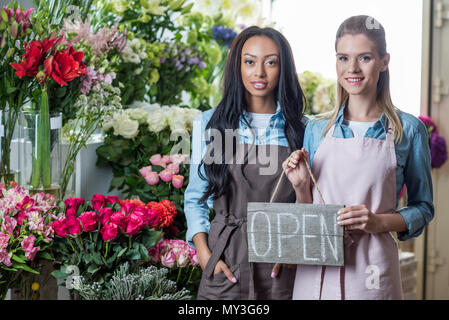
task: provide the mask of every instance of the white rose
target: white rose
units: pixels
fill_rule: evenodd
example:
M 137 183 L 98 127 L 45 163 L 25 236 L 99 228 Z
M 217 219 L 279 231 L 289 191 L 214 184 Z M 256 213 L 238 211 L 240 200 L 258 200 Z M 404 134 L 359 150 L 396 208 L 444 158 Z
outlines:
M 150 131 L 157 133 L 161 131 L 167 127 L 167 116 L 165 111 L 161 109 L 156 109 L 148 114 L 147 123 L 149 127 Z
M 196 116 L 197 117 L 200 113 L 201 115 L 201 111 L 197 109 L 187 109 L 186 116 L 186 126 L 188 130 L 191 130 L 193 126 L 193 122 Z
M 140 123 L 138 124 L 142 124 L 146 122 L 148 115 L 148 113 L 144 110 L 140 108 L 129 108 L 131 109 L 126 109 L 125 111 L 129 117 L 133 120 L 136 120 Z
M 116 135 L 120 135 L 127 139 L 131 139 L 138 135 L 138 128 L 139 124 L 138 121 L 133 120 L 132 121 L 124 111 L 120 113 L 114 115 L 113 123 L 112 127 L 114 128 L 114 134 Z
M 169 113 L 168 121 L 171 131 L 179 130 L 183 130 L 187 128 L 186 127 L 187 121 L 186 116 L 188 112 L 185 112 L 187 109 L 176 107 L 171 107 Z

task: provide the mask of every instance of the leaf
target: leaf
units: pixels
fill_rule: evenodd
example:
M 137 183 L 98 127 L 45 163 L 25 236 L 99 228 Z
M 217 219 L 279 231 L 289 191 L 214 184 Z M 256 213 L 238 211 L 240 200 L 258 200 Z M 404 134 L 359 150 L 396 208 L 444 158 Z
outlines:
M 56 259 L 47 252 L 44 252 L 39 254 L 41 258 L 44 258 L 45 259 L 54 261 Z
M 12 258 L 13 260 L 18 262 L 21 263 L 25 264 L 26 262 L 26 257 L 25 260 L 22 258 L 14 254 L 13 253 Z
M 90 264 L 93 259 L 93 258 L 92 254 L 85 254 L 84 256 L 83 254 L 83 259 L 86 264 Z
M 100 270 L 101 267 L 96 265 L 97 264 L 92 264 L 88 267 L 87 271 L 92 274 L 93 274 L 99 270 Z
M 95 254 L 92 254 L 92 258 L 95 263 L 99 265 L 103 264 L 103 262 L 101 258 L 100 253 L 96 252 Z
M 120 251 L 117 256 L 117 258 L 121 257 L 127 250 L 129 248 L 126 247 L 121 250 Z
M 150 249 L 155 246 L 158 240 L 162 233 L 161 231 L 156 231 L 152 229 L 151 230 L 147 229 L 146 229 L 142 237 L 142 242 L 144 246 L 148 249 Z
M 6 91 L 8 95 L 9 94 L 10 94 L 18 90 L 18 88 L 16 87 L 8 87 Z
M 125 177 L 123 176 L 119 177 L 114 177 L 111 181 L 111 187 L 113 187 L 117 188 L 121 187 L 125 180 Z
M 150 261 L 149 260 L 148 251 L 144 245 L 140 243 L 139 246 L 139 250 L 142 257 L 142 260 L 146 262 Z
M 31 273 L 39 275 L 40 273 L 37 271 L 28 266 L 28 265 L 20 263 L 14 261 L 13 263 L 12 261 L 12 266 L 15 268 L 23 269 L 24 270 Z
M 60 270 L 54 270 L 52 273 L 51 271 L 51 275 L 57 279 L 60 279 L 65 280 L 68 276 L 69 275 L 65 273 Z

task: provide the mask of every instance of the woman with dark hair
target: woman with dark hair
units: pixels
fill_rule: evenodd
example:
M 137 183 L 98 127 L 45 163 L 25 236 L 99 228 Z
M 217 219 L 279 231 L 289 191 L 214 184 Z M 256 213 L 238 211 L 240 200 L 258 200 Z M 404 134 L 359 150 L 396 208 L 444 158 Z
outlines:
M 292 151 L 301 148 L 304 131 L 303 116 L 304 97 L 298 79 L 290 46 L 284 36 L 272 28 L 261 28 L 253 26 L 240 33 L 232 43 L 223 75 L 223 98 L 216 108 L 202 113 L 194 122 L 192 142 L 192 156 L 189 185 L 186 190 L 184 209 L 188 225 L 186 241 L 197 250 L 197 254 L 203 273 L 197 299 L 291 299 L 295 270 L 280 266 L 279 277 L 274 277 L 273 270 L 277 275 L 279 265 L 264 263 L 249 263 L 246 228 L 247 202 L 269 202 L 282 170 L 282 163 Z M 295 202 L 295 192 L 286 178 L 282 180 L 273 202 Z M 216 214 L 213 221 L 209 224 L 209 211 L 213 208 Z
M 309 152 L 311 170 L 316 179 L 316 185 L 313 189 L 313 203 L 322 203 L 319 191 L 327 204 L 346 205 L 338 214 L 338 224 L 345 227 L 344 246 L 345 263 L 343 267 L 298 265 L 297 270 L 293 299 L 362 299 L 366 300 L 402 299 L 398 247 L 390 232 L 397 232 L 398 239 L 402 241 L 419 236 L 434 215 L 429 145 L 426 127 L 419 119 L 396 108 L 391 101 L 389 82 L 389 65 L 390 57 L 386 49 L 385 31 L 381 24 L 368 15 L 352 16 L 343 22 L 337 32 L 335 44 L 338 85 L 338 103 L 332 112 L 310 120 L 305 131 L 304 148 Z M 284 164 L 287 176 L 293 182 L 296 178 L 295 169 L 300 157 L 294 153 Z M 400 191 L 406 184 L 408 196 L 406 207 L 396 210 Z

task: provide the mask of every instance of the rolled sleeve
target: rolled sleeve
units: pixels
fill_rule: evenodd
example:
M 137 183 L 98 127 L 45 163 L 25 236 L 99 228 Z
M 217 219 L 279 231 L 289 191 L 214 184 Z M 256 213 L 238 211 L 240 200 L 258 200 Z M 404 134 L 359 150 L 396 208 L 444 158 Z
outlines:
M 422 232 L 427 224 L 432 220 L 434 216 L 433 193 L 431 171 L 431 164 L 428 134 L 424 125 L 419 121 L 410 145 L 410 152 L 404 170 L 404 181 L 407 188 L 407 206 L 399 210 L 405 221 L 407 228 L 406 232 L 397 232 L 398 239 L 402 241 L 419 236 Z
M 201 232 L 208 233 L 210 228 L 209 215 L 209 208 L 212 208 L 213 203 L 210 197 L 206 203 L 199 204 L 198 201 L 203 195 L 207 187 L 207 182 L 199 177 L 198 170 L 201 159 L 206 149 L 204 139 L 201 138 L 205 129 L 206 124 L 210 118 L 211 112 L 205 112 L 194 119 L 192 137 L 192 149 L 190 163 L 189 183 L 186 189 L 184 197 L 184 211 L 187 222 L 186 241 L 192 248 L 196 248 L 193 242 L 194 235 Z M 206 176 L 203 167 L 201 173 Z

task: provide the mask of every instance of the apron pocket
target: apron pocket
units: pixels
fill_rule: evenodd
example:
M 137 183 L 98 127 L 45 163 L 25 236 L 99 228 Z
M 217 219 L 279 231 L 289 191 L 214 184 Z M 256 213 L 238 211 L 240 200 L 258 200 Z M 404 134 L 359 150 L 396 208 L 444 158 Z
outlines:
M 226 276 L 223 272 L 213 275 L 209 278 L 203 277 L 200 287 L 201 296 L 207 299 L 222 299 L 226 300 L 241 299 L 240 294 L 240 266 L 241 265 L 237 264 L 230 267 L 231 271 L 237 279 L 237 283 L 232 283 Z

